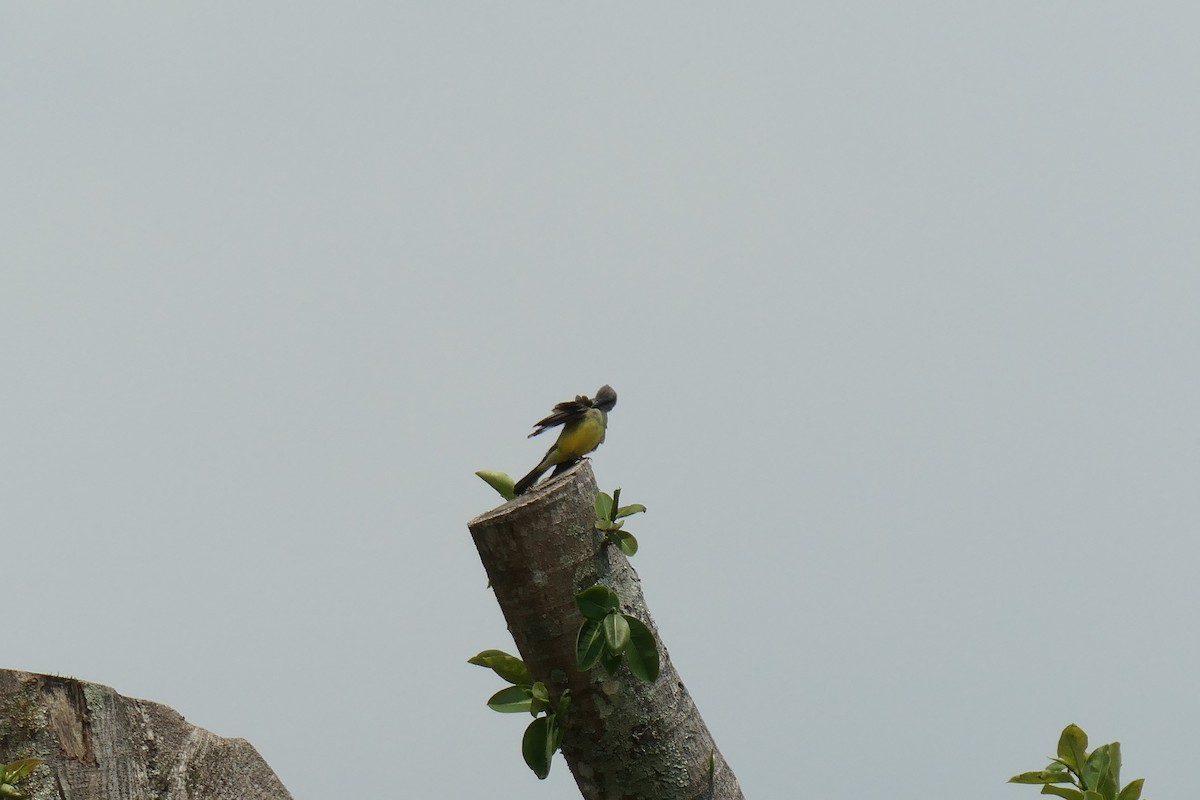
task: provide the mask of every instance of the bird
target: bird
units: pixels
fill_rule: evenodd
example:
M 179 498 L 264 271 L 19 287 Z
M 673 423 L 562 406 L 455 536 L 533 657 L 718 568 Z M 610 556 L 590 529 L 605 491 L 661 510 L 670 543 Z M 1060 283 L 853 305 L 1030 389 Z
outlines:
M 608 415 L 617 402 L 617 393 L 607 384 L 598 389 L 594 399 L 578 394 L 573 401 L 566 401 L 556 404 L 550 415 L 534 424 L 535 430 L 526 438 L 531 438 L 557 426 L 563 426 L 559 436 L 536 467 L 514 485 L 514 495 L 524 494 L 550 467 L 556 467 L 554 475 L 561 473 L 598 447 L 605 439 Z

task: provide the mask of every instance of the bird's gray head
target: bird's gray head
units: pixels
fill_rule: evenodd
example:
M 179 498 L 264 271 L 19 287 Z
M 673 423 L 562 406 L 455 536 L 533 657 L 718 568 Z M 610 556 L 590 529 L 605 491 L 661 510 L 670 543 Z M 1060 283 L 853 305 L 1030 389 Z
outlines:
M 611 411 L 617 401 L 617 395 L 615 391 L 612 387 L 606 384 L 597 390 L 592 406 L 605 412 Z

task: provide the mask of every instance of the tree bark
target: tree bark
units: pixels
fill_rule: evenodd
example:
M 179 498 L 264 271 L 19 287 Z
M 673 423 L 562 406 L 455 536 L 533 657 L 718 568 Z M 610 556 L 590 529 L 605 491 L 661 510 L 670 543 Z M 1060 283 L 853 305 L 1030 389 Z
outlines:
M 291 796 L 255 749 L 246 740 L 223 738 L 192 725 L 172 709 L 153 702 L 125 697 L 106 686 L 67 678 L 0 669 L 0 761 L 6 763 L 25 758 L 40 758 L 46 762 L 18 782 L 16 788 L 33 800 L 291 800 Z
M 553 702 L 569 687 L 571 700 L 561 749 L 585 800 L 740 800 L 743 796 L 735 777 L 724 760 L 674 668 L 647 609 L 638 578 L 625 556 L 594 528 L 596 481 L 586 460 L 563 475 L 536 486 L 530 492 L 469 522 L 471 533 L 517 647 L 533 678 L 548 685 Z M 583 618 L 575 605 L 574 594 L 599 583 L 611 589 L 621 598 L 622 611 L 645 622 L 659 643 L 660 673 L 653 685 L 634 677 L 624 663 L 613 678 L 600 665 L 585 673 L 576 668 L 575 641 Z

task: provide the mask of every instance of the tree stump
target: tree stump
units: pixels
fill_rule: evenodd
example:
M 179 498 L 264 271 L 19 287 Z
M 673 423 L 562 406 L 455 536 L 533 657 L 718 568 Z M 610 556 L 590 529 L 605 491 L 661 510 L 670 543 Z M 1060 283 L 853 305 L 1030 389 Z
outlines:
M 547 685 L 553 702 L 568 688 L 572 695 L 561 750 L 585 800 L 742 800 L 742 792 L 673 666 L 643 599 L 639 579 L 626 557 L 595 528 L 594 502 L 598 490 L 590 464 L 585 460 L 562 475 L 534 486 L 528 493 L 470 521 L 469 528 L 515 643 L 533 678 Z M 576 637 L 582 620 L 573 595 L 598 583 L 608 586 L 621 598 L 622 612 L 635 616 L 650 628 L 659 644 L 660 673 L 653 685 L 636 678 L 624 663 L 612 678 L 601 666 L 582 673 L 576 667 Z
M 256 750 L 244 739 L 223 738 L 188 723 L 181 715 L 164 705 L 120 695 L 110 687 L 69 678 L 0 669 L 0 763 L 38 757 L 46 762 L 20 781 L 16 788 L 33 800 L 292 800 L 289 793 Z

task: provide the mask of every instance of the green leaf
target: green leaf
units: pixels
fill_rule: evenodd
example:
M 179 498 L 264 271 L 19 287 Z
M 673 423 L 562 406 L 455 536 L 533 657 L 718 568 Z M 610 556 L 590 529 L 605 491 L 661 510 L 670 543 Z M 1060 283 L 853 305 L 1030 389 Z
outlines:
M 1083 794 L 1084 794 L 1084 800 L 1104 800 L 1103 796 L 1099 792 L 1092 790 L 1085 790 Z
M 1114 793 L 1120 786 L 1120 772 L 1122 764 L 1121 750 L 1119 742 L 1113 742 L 1107 745 L 1109 756 L 1109 766 L 1108 773 L 1114 785 Z
M 527 685 L 532 683 L 532 679 L 523 661 L 517 657 L 500 650 L 490 649 L 481 652 L 467 661 L 470 663 L 492 669 L 498 676 L 512 684 Z
M 1144 782 L 1144 779 L 1139 778 L 1131 782 L 1122 789 L 1118 795 L 1117 800 L 1139 800 Z
M 1042 779 L 1046 771 L 1032 771 L 1018 774 L 1011 777 L 1007 782 L 1011 783 L 1026 784 L 1039 784 L 1048 782 Z
M 1120 785 L 1119 781 L 1120 759 L 1120 746 L 1118 742 L 1098 746 L 1089 756 L 1087 765 L 1085 769 L 1085 784 L 1088 789 L 1094 790 L 1105 800 L 1116 800 Z
M 553 753 L 558 750 L 563 734 L 563 727 L 560 722 L 554 715 L 551 714 L 546 716 L 547 722 L 547 740 L 548 760 L 552 759 Z
M 559 702 L 555 711 L 555 715 L 561 724 L 565 724 L 571 699 L 569 689 L 565 689 L 560 696 Z
M 488 707 L 495 711 L 502 713 L 514 713 L 529 712 L 532 702 L 529 686 L 509 686 L 495 693 L 487 702 Z
M 490 486 L 494 489 L 506 500 L 512 500 L 516 497 L 514 487 L 514 480 L 506 472 L 491 470 L 479 470 L 474 473 L 482 479 Z
M 630 504 L 619 508 L 615 514 L 614 519 L 618 519 L 632 515 L 636 513 L 643 513 L 647 511 L 646 505 L 638 504 Z
M 27 758 L 11 762 L 3 766 L 6 782 L 14 782 L 26 776 L 34 769 L 41 764 L 44 763 L 42 759 L 36 758 Z
M 610 534 L 610 537 L 622 552 L 628 557 L 635 555 L 638 550 L 638 544 L 636 539 L 632 534 L 622 531 L 615 531 Z
M 1118 792 L 1119 785 L 1112 775 L 1111 767 L 1099 777 L 1096 790 L 1104 800 L 1116 800 Z
M 1017 775 L 1009 779 L 1009 783 L 1030 784 L 1065 783 L 1071 782 L 1071 778 L 1064 771 L 1047 769 L 1046 770 L 1027 772 Z
M 1070 724 L 1063 730 L 1058 744 L 1057 755 L 1059 759 L 1077 774 L 1082 775 L 1083 769 L 1086 764 L 1087 734 L 1075 724 Z
M 549 748 L 552 741 L 549 718 L 544 716 L 536 719 L 528 726 L 523 736 L 521 748 L 523 757 L 526 763 L 539 779 L 545 779 L 548 775 L 550 768 L 550 761 L 553 750 Z
M 596 664 L 605 652 L 603 626 L 599 620 L 588 619 L 583 623 L 577 636 L 576 649 L 577 664 L 580 671 L 586 671 Z
M 606 673 L 611 677 L 616 675 L 622 660 L 621 656 L 613 654 L 606 650 L 600 662 Z
M 602 585 L 596 585 L 581 592 L 575 596 L 577 606 L 585 618 L 598 621 L 603 619 L 609 612 L 619 608 L 620 602 L 616 594 L 607 587 Z
M 634 617 L 627 615 L 623 615 L 630 629 L 630 640 L 625 652 L 631 671 L 638 677 L 647 682 L 653 682 L 658 678 L 660 663 L 657 643 L 653 634 L 646 625 Z
M 26 796 L 20 792 L 12 785 L 8 783 L 0 783 L 0 796 L 7 798 L 11 798 L 14 800 L 25 800 Z
M 596 517 L 609 522 L 613 519 L 612 515 L 613 500 L 611 496 L 602 491 L 597 493 L 594 506 Z
M 604 619 L 602 623 L 605 637 L 605 641 L 608 651 L 614 655 L 621 655 L 630 641 L 630 628 L 624 617 L 617 612 L 611 612 Z
M 1047 784 L 1042 787 L 1041 793 L 1055 795 L 1070 800 L 1085 800 L 1085 796 L 1083 792 L 1073 788 L 1061 787 Z
M 530 712 L 535 715 L 542 712 L 549 710 L 550 706 L 548 689 L 542 682 L 536 682 L 530 688 L 531 703 Z
M 1100 745 L 1087 758 L 1081 777 L 1083 788 L 1091 790 L 1098 790 L 1102 779 L 1108 773 L 1109 763 L 1108 745 Z

